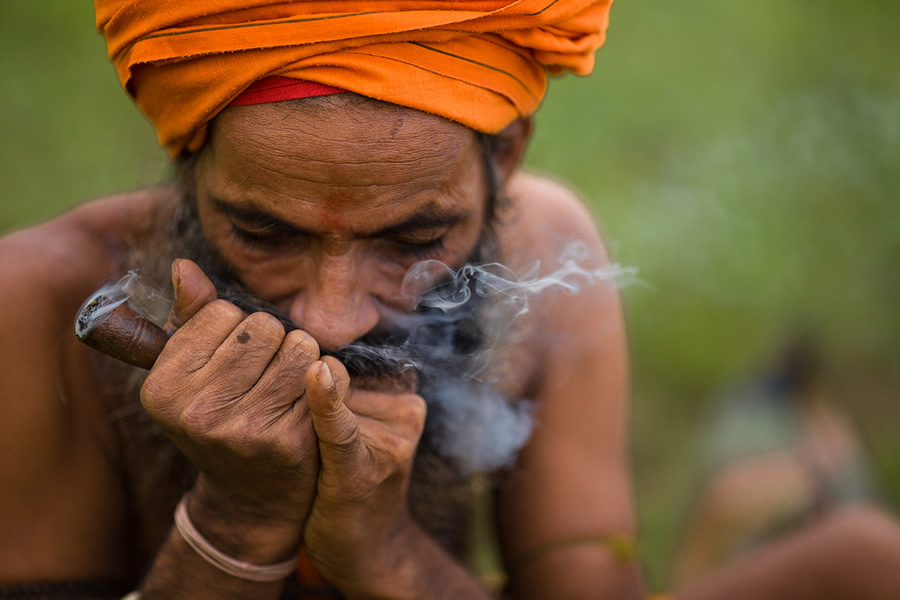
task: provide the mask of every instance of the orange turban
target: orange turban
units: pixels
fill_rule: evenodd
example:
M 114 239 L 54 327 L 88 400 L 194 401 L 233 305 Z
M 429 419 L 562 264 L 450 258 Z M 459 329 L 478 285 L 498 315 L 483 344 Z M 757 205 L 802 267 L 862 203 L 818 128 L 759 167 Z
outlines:
M 121 82 L 156 128 L 159 140 L 172 155 L 200 149 L 205 139 L 207 123 L 253 82 L 273 75 L 323 83 L 374 98 L 442 116 L 483 132 L 494 133 L 537 108 L 546 91 L 547 73 L 573 72 L 584 75 L 592 71 L 595 51 L 604 43 L 611 0 L 183 0 L 94 0 L 97 26 L 106 38 L 108 53 Z

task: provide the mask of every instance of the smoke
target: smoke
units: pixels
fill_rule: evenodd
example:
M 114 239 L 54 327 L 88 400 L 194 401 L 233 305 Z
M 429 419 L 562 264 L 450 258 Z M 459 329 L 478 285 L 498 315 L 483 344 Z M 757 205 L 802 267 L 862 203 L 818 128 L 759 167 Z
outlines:
M 105 321 L 105 316 L 124 303 L 150 321 L 160 326 L 166 321 L 172 302 L 170 295 L 152 285 L 135 270 L 131 270 L 115 283 L 106 284 L 89 297 L 78 311 L 75 324 L 76 335 L 85 336 L 92 328 Z
M 542 265 L 537 262 L 520 276 L 500 263 L 467 264 L 457 270 L 435 260 L 421 261 L 409 269 L 400 292 L 413 301 L 413 312 L 387 311 L 377 331 L 330 354 L 341 360 L 354 378 L 377 378 L 395 376 L 411 370 L 416 372 L 419 394 L 427 401 L 428 415 L 423 443 L 445 458 L 460 475 L 492 471 L 510 465 L 530 436 L 536 420 L 534 403 L 524 398 L 508 398 L 500 387 L 501 378 L 511 376 L 497 356 L 528 334 L 526 318 L 537 300 L 551 293 L 578 294 L 587 287 L 602 284 L 618 285 L 634 277 L 634 270 L 604 264 L 583 244 L 575 241 L 565 247 L 551 272 L 541 275 Z M 165 321 L 172 300 L 132 271 L 115 284 L 106 286 L 96 293 L 105 295 L 110 302 L 90 317 L 92 322 L 123 302 L 157 324 Z M 238 283 L 230 282 L 219 294 L 249 312 L 263 310 L 279 318 L 288 330 L 297 328 L 286 315 L 280 314 Z
M 354 364 L 357 359 L 372 360 L 391 371 L 415 368 L 419 377 L 419 392 L 429 405 L 425 439 L 463 474 L 492 471 L 510 465 L 520 448 L 527 442 L 535 423 L 535 406 L 525 398 L 507 398 L 498 384 L 498 378 L 509 374 L 494 357 L 526 334 L 519 329 L 536 300 L 550 293 L 578 294 L 587 287 L 603 283 L 614 285 L 624 283 L 634 277 L 636 271 L 616 265 L 600 265 L 598 258 L 582 242 L 571 242 L 564 249 L 553 272 L 541 275 L 541 263 L 536 263 L 521 276 L 498 262 L 481 265 L 469 264 L 455 270 L 435 260 L 421 261 L 409 268 L 401 289 L 404 296 L 415 299 L 415 311 L 408 314 L 389 314 L 391 336 L 381 344 L 371 345 L 362 341 L 343 348 L 338 355 L 347 364 Z

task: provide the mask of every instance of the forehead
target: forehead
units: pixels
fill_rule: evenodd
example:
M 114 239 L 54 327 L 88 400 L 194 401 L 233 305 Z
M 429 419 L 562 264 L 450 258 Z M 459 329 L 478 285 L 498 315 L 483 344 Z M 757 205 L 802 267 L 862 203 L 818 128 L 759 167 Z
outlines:
M 202 153 L 198 165 L 209 189 L 226 196 L 240 195 L 242 201 L 256 201 L 255 195 L 306 202 L 314 199 L 348 207 L 358 203 L 371 208 L 454 187 L 471 176 L 480 156 L 480 147 L 473 132 L 464 126 L 415 110 L 367 100 L 348 94 L 324 98 L 227 108 L 214 122 L 209 143 Z

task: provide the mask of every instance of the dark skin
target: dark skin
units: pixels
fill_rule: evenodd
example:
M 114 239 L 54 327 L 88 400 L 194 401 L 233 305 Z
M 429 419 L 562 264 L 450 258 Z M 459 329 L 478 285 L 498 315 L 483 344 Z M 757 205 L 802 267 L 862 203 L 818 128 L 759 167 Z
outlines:
M 267 314 L 246 314 L 215 296 L 206 276 L 188 260 L 173 264 L 177 293 L 170 325 L 177 329 L 141 391 L 144 407 L 200 471 L 188 508 L 196 527 L 224 552 L 249 563 L 270 564 L 293 554 L 301 541 L 317 569 L 347 597 L 490 597 L 488 589 L 411 520 L 405 501 L 411 465 L 426 413 L 423 400 L 403 385 L 358 386 L 335 359 L 318 360 L 321 349 L 338 349 L 379 325 L 386 312 L 410 310 L 397 288 L 408 265 L 427 257 L 458 266 L 470 255 L 483 232 L 486 192 L 479 145 L 471 130 L 409 109 L 355 105 L 298 115 L 296 107 L 267 105 L 229 109 L 221 115 L 193 173 L 201 222 L 210 241 L 252 291 L 290 315 L 301 329 L 288 334 Z M 626 379 L 624 332 L 615 291 L 599 285 L 580 297 L 549 296 L 531 325 L 535 335 L 509 351 L 520 371 L 509 377 L 509 394 L 533 397 L 541 406 L 541 422 L 500 495 L 499 542 L 510 561 L 563 537 L 634 531 L 625 452 Z M 103 454 L 117 452 L 115 439 L 102 439 L 104 408 L 95 401 L 101 375 L 93 371 L 91 351 L 71 342 L 71 319 L 67 316 L 34 339 L 36 347 L 2 356 L 11 374 L 2 385 L 17 395 L 45 399 L 5 408 L 4 432 L 13 454 L 34 456 L 32 463 L 4 462 L 3 474 L 24 492 L 16 497 L 3 496 L 2 515 L 29 504 L 46 520 L 77 521 L 84 526 L 17 530 L 31 545 L 2 548 L 2 582 L 131 576 L 133 565 L 124 564 L 120 548 L 132 544 L 116 475 Z M 173 201 L 164 189 L 134 197 L 103 201 L 2 242 L 31 255 L 27 264 L 3 264 L 5 281 L 22 280 L 21 293 L 4 306 L 23 335 L 39 326 L 32 312 L 72 315 L 82 300 L 126 263 L 127 240 L 147 235 L 135 226 Z M 604 249 L 588 214 L 564 188 L 516 171 L 530 126 L 525 120 L 513 125 L 495 158 L 512 207 L 497 229 L 502 259 L 514 269 L 553 257 L 560 247 L 542 228 L 581 239 L 601 257 Z M 582 597 L 640 597 L 637 569 L 619 564 L 603 544 L 577 544 L 537 558 L 510 577 L 515 597 L 546 597 L 561 590 L 557 561 L 567 564 L 564 585 Z M 276 597 L 282 585 L 241 582 L 210 567 L 173 531 L 158 551 L 143 586 L 144 597 Z M 68 386 L 81 394 L 60 406 L 57 386 L 49 384 L 57 363 L 38 364 L 26 357 L 60 354 Z M 78 261 L 52 284 L 32 276 L 60 260 L 45 242 L 50 231 L 67 233 L 48 242 Z M 554 341 L 572 335 L 570 314 L 587 305 L 600 308 L 576 325 L 586 341 L 568 348 Z M 60 471 L 59 461 L 74 438 L 83 450 L 77 465 Z M 41 306 L 23 299 L 47 295 L 48 284 L 63 290 Z M 50 480 L 65 488 L 65 497 L 43 493 Z M 122 219 L 117 213 L 124 204 L 147 212 Z M 70 471 L 81 472 L 80 481 L 65 484 Z M 259 222 L 262 213 L 276 223 Z
M 403 381 L 363 386 L 321 350 L 337 349 L 379 326 L 387 312 L 410 310 L 397 290 L 405 268 L 426 256 L 457 266 L 469 256 L 483 231 L 486 192 L 476 137 L 462 126 L 412 110 L 351 103 L 233 107 L 221 114 L 192 174 L 205 236 L 252 291 L 290 315 L 300 329 L 289 333 L 269 314 L 248 314 L 216 296 L 212 284 L 194 263 L 182 259 L 171 266 L 177 294 L 168 325 L 176 331 L 142 387 L 142 406 L 199 471 L 187 509 L 197 528 L 222 552 L 259 566 L 284 560 L 302 543 L 316 568 L 348 598 L 489 598 L 492 593 L 410 518 L 406 503 L 411 466 L 425 418 L 426 403 Z M 131 243 L 147 239 L 169 221 L 177 200 L 171 190 L 160 188 L 97 201 L 50 222 L 0 239 L 0 310 L 8 343 L 0 345 L 0 476 L 9 492 L 0 495 L 0 583 L 114 578 L 140 586 L 145 598 L 276 598 L 284 584 L 241 581 L 204 562 L 172 528 L 160 544 L 152 538 L 171 526 L 171 507 L 143 503 L 135 529 L 123 482 L 147 457 L 128 463 L 124 440 L 113 433 L 104 385 L 114 373 L 72 334 L 72 318 L 85 297 L 129 265 Z M 616 290 L 598 284 L 576 295 L 549 295 L 536 305 L 521 341 L 507 350 L 505 393 L 537 402 L 539 423 L 498 492 L 497 540 L 509 570 L 509 597 L 639 599 L 643 593 L 637 566 L 621 563 L 597 537 L 635 532 L 626 450 L 628 375 L 623 319 Z M 678 598 L 897 598 L 898 531 L 880 513 L 862 512 L 796 539 L 687 589 Z M 557 258 L 560 240 L 580 239 L 598 258 L 605 254 L 593 220 L 580 202 L 562 186 L 517 170 L 530 127 L 522 120 L 507 130 L 495 158 L 509 205 L 496 226 L 500 259 L 514 270 Z M 834 549 L 854 547 L 851 557 Z

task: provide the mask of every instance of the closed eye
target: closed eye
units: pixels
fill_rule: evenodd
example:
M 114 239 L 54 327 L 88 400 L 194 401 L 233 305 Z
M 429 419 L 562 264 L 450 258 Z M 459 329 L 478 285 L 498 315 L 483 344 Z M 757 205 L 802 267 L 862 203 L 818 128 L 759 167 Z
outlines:
M 443 255 L 446 249 L 445 244 L 445 234 L 422 241 L 398 240 L 394 241 L 400 251 L 419 260 L 437 259 Z
M 275 229 L 264 229 L 248 228 L 240 226 L 232 222 L 230 228 L 229 237 L 236 241 L 247 249 L 252 250 L 262 249 L 273 250 L 295 245 L 302 239 L 303 235 L 296 232 L 286 232 Z

